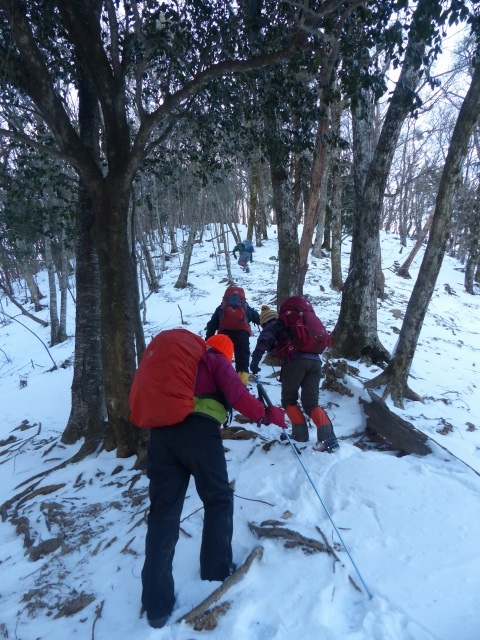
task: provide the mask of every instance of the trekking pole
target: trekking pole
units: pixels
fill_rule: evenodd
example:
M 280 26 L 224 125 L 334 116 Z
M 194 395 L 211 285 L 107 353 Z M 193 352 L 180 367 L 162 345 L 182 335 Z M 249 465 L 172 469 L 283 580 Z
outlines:
M 305 466 L 302 461 L 299 454 L 288 433 L 284 430 L 285 435 L 314 490 L 332 525 L 351 562 L 369 598 L 372 599 L 373 595 L 367 586 L 356 564 L 333 519 L 318 490 Z M 266 392 L 261 381 L 259 380 L 258 375 L 254 375 L 256 381 L 260 399 L 268 406 L 273 406 L 273 405 Z

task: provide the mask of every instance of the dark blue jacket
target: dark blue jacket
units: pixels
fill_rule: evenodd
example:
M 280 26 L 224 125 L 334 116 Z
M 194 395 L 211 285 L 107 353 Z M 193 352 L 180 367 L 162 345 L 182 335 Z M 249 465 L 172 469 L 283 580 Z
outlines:
M 302 358 L 313 359 L 318 360 L 320 355 L 296 350 L 286 352 L 285 348 L 291 336 L 290 331 L 279 318 L 274 318 L 265 324 L 259 337 L 255 348 L 252 354 L 251 363 L 259 364 L 264 352 L 275 351 L 280 360 L 281 364 L 285 364 L 293 359 Z

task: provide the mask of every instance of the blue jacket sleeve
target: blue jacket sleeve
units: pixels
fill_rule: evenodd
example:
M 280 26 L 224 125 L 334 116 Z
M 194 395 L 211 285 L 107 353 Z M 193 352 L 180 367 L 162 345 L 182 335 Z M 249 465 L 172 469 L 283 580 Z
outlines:
M 261 358 L 266 351 L 270 351 L 274 349 L 276 342 L 282 330 L 281 320 L 275 319 L 267 323 L 263 329 L 257 341 L 254 351 L 253 350 L 251 361 L 258 364 Z
M 252 322 L 256 325 L 260 325 L 260 317 L 258 312 L 253 308 L 247 305 L 247 311 L 248 323 Z

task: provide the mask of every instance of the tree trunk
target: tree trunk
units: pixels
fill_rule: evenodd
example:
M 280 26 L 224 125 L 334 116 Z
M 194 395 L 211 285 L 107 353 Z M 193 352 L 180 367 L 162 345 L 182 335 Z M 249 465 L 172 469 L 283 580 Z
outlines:
M 314 156 L 311 174 L 311 181 L 308 201 L 306 204 L 303 228 L 299 246 L 299 277 L 297 287 L 298 294 L 302 294 L 308 267 L 308 258 L 312 243 L 313 235 L 316 223 L 318 219 L 318 204 L 322 188 L 322 184 L 326 177 L 327 155 L 327 147 L 325 139 L 329 126 L 329 121 L 326 108 L 324 108 L 323 115 L 320 119 L 317 126 L 316 146 Z
M 128 240 L 128 213 L 130 190 L 130 184 L 122 184 L 122 180 L 106 178 L 100 200 L 93 202 L 95 213 L 95 238 L 98 258 L 100 278 L 101 328 L 101 342 L 105 395 L 108 416 L 107 449 L 116 447 L 118 457 L 127 457 L 136 453 L 140 437 L 139 430 L 133 428 L 129 421 L 130 412 L 128 402 L 128 397 L 136 367 L 135 339 L 138 325 L 141 326 L 134 267 Z
M 329 153 L 327 153 L 325 170 L 318 201 L 316 219 L 315 241 L 311 253 L 312 256 L 318 258 L 322 257 L 322 251 L 324 239 L 324 234 L 326 215 L 328 196 L 328 188 L 331 175 L 332 150 L 331 148 Z
M 409 269 L 412 263 L 418 252 L 422 246 L 427 236 L 432 224 L 434 212 L 432 211 L 416 241 L 415 245 L 407 258 L 401 266 L 397 269 L 396 274 L 404 278 L 410 278 Z
M 477 189 L 476 196 L 470 218 L 470 222 L 468 232 L 468 256 L 466 264 L 464 284 L 466 292 L 472 295 L 475 295 L 474 286 L 475 269 L 479 261 L 480 253 L 480 183 Z
M 49 293 L 49 306 L 50 328 L 50 346 L 54 346 L 62 341 L 58 340 L 60 324 L 58 314 L 57 291 L 55 276 L 55 267 L 52 255 L 51 238 L 45 234 L 44 241 L 45 261 L 48 275 Z
M 298 229 L 297 224 L 292 180 L 289 172 L 290 166 L 290 153 L 283 138 L 274 111 L 268 101 L 268 91 L 263 103 L 264 129 L 268 131 L 267 146 L 267 154 L 269 163 L 272 193 L 273 208 L 277 225 L 278 235 L 278 255 L 277 306 L 280 306 L 285 299 L 298 293 L 299 257 Z
M 95 218 L 90 194 L 84 184 L 79 180 L 75 244 L 76 269 L 75 273 L 76 289 L 75 349 L 70 414 L 66 427 L 62 435 L 62 442 L 72 444 L 84 437 L 84 453 L 92 452 L 105 440 L 107 417 L 104 396 L 100 330 L 100 287 L 98 258 L 92 233 Z M 99 137 L 100 117 L 97 99 L 87 75 L 83 73 L 81 66 L 78 91 L 79 103 L 79 125 L 81 138 L 94 157 L 99 159 Z
M 31 302 L 33 303 L 35 312 L 39 312 L 42 308 L 40 300 L 45 297 L 41 292 L 35 280 L 34 274 L 28 261 L 27 255 L 21 263 L 20 268 L 23 277 L 26 283 L 30 293 L 31 298 Z
M 68 338 L 67 327 L 67 315 L 68 285 L 70 272 L 69 255 L 69 251 L 65 244 L 65 230 L 62 224 L 61 239 L 61 268 L 59 276 L 60 302 L 60 315 L 59 319 L 60 323 L 59 330 L 59 343 L 64 341 Z
M 339 159 L 338 157 L 333 160 L 332 172 L 332 189 L 331 212 L 332 245 L 331 258 L 331 288 L 336 291 L 341 291 L 343 287 L 343 282 L 341 262 L 342 226 L 341 195 L 342 196 L 340 180 L 340 174 Z
M 178 289 L 182 289 L 188 287 L 188 277 L 193 249 L 196 234 L 200 223 L 196 217 L 192 222 L 187 242 L 185 248 L 183 261 L 179 276 L 174 286 Z
M 344 285 L 340 313 L 334 332 L 334 344 L 337 352 L 348 358 L 357 359 L 364 355 L 370 357 L 374 363 L 387 360 L 389 355 L 379 341 L 377 331 L 377 268 L 380 249 L 379 234 L 381 198 L 383 194 L 375 193 L 380 202 L 375 202 L 368 210 L 363 203 L 368 189 L 367 176 L 372 170 L 373 163 L 381 159 L 376 158 L 373 149 L 373 107 L 370 94 L 362 91 L 359 97 L 357 108 L 352 110 L 353 132 L 355 211 L 353 227 L 350 272 Z M 385 175 L 376 175 L 377 182 L 387 178 L 388 168 Z
M 159 291 L 159 284 L 153 260 L 148 246 L 145 232 L 143 227 L 142 216 L 136 215 L 133 213 L 136 230 L 136 239 L 137 239 L 141 249 L 141 254 L 140 259 L 143 260 L 145 277 L 146 277 L 149 292 L 156 293 Z M 133 245 L 136 243 L 133 240 Z
M 408 386 L 408 377 L 421 329 L 443 260 L 449 235 L 451 215 L 456 194 L 460 183 L 463 164 L 467 153 L 470 136 L 480 114 L 480 64 L 475 68 L 471 84 L 460 110 L 452 136 L 437 195 L 433 220 L 428 242 L 417 280 L 407 307 L 394 357 L 384 372 L 364 385 L 371 389 L 386 384 L 383 398 L 390 394 L 396 407 L 403 408 L 403 398 L 419 400 L 419 396 L 411 391 Z
M 425 48 L 425 43 L 416 41 L 417 29 L 429 15 L 430 0 L 420 0 L 413 15 L 410 35 L 400 76 L 393 93 L 376 147 L 370 162 L 367 153 L 364 159 L 369 168 L 362 183 L 363 169 L 356 164 L 363 163 L 362 158 L 356 158 L 354 163 L 360 174 L 355 180 L 356 201 L 355 220 L 353 231 L 350 272 L 344 285 L 340 313 L 332 336 L 336 354 L 352 359 L 357 359 L 366 354 L 376 362 L 389 359 L 389 355 L 379 340 L 377 330 L 377 270 L 380 247 L 379 238 L 382 204 L 389 172 L 402 126 L 411 106 L 410 97 L 417 87 L 423 70 L 419 63 Z M 363 100 L 364 115 L 370 118 L 368 106 Z M 357 125 L 365 120 L 357 117 Z
M 260 182 L 260 166 L 258 161 L 253 161 L 250 168 L 250 186 L 249 209 L 247 233 L 247 238 L 251 241 L 253 240 L 254 230 L 258 228 L 257 220 L 259 215 L 259 204 Z M 258 237 L 258 234 L 254 234 Z
M 297 288 L 298 293 L 302 294 L 308 267 L 308 258 L 312 243 L 315 227 L 318 223 L 319 201 L 326 183 L 328 171 L 328 151 L 330 144 L 326 138 L 330 127 L 330 115 L 332 111 L 328 108 L 325 93 L 332 94 L 332 83 L 339 53 L 339 38 L 337 34 L 341 31 L 338 24 L 336 28 L 337 36 L 330 43 L 330 52 L 321 65 L 319 77 L 319 93 L 320 113 L 316 132 L 315 149 L 311 172 L 309 193 L 305 208 L 305 216 L 303 229 L 299 247 L 299 278 Z
M 279 265 L 277 285 L 277 307 L 287 298 L 297 294 L 297 288 L 299 268 L 299 250 L 296 217 L 293 202 L 292 184 L 288 172 L 278 161 L 278 157 L 273 157 L 271 161 L 271 176 L 273 192 L 273 203 L 277 219 L 278 237 L 278 255 Z

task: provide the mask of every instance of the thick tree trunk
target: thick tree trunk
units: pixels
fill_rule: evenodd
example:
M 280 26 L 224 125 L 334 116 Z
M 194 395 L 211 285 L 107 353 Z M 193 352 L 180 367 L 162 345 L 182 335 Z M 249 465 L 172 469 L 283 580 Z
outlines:
M 264 127 L 269 132 L 268 141 L 268 156 L 272 189 L 273 207 L 277 224 L 278 236 L 278 262 L 279 266 L 277 284 L 277 306 L 280 306 L 285 299 L 298 293 L 299 259 L 299 252 L 298 231 L 294 201 L 293 185 L 289 170 L 289 150 L 284 143 L 274 112 L 266 101 L 264 105 Z
M 480 115 L 480 63 L 475 69 L 470 87 L 460 110 L 451 140 L 437 195 L 433 220 L 428 242 L 417 280 L 407 307 L 394 357 L 384 372 L 366 384 L 370 389 L 385 384 L 384 398 L 390 393 L 395 406 L 403 408 L 403 398 L 420 399 L 408 389 L 408 377 L 421 329 L 443 260 L 449 235 L 451 215 L 454 201 L 461 179 L 462 168 L 468 149 L 469 140 L 473 129 Z
M 73 378 L 71 390 L 71 408 L 69 418 L 62 436 L 62 443 L 73 444 L 81 438 L 85 438 L 84 447 L 85 453 L 93 452 L 105 439 L 106 432 L 107 414 L 104 400 L 100 329 L 100 288 L 98 260 L 92 234 L 94 216 L 90 197 L 84 185 L 80 184 L 76 228 L 76 303 L 75 348 Z
M 344 285 L 340 313 L 333 335 L 334 348 L 337 354 L 352 359 L 367 355 L 376 362 L 389 359 L 389 355 L 379 340 L 377 330 L 377 272 L 380 247 L 379 238 L 382 204 L 387 180 L 402 125 L 410 109 L 410 97 L 417 87 L 422 73 L 419 61 L 425 48 L 424 43 L 416 41 L 418 25 L 429 15 L 428 9 L 430 0 L 420 0 L 412 18 L 411 36 L 406 51 L 401 73 L 392 96 L 375 150 L 370 161 L 367 145 L 364 158 L 356 158 L 354 163 L 358 174 L 355 178 L 356 204 L 352 243 L 351 266 L 349 274 Z M 357 120 L 357 125 L 366 123 L 368 132 L 371 113 L 367 103 L 360 101 L 359 105 L 364 111 Z M 359 132 L 358 137 L 364 146 L 369 144 Z M 363 171 L 368 164 L 368 172 Z
M 278 255 L 279 265 L 277 285 L 277 306 L 280 306 L 285 299 L 298 293 L 297 288 L 299 268 L 299 250 L 296 217 L 293 202 L 292 184 L 286 169 L 278 165 L 274 159 L 271 165 L 271 176 L 273 192 L 273 202 L 277 220 L 278 236 Z
M 318 218 L 318 205 L 323 183 L 326 179 L 327 155 L 327 146 L 325 140 L 329 125 L 329 121 L 326 108 L 323 115 L 319 121 L 317 127 L 317 138 L 315 151 L 311 174 L 309 197 L 305 207 L 304 223 L 301 237 L 299 245 L 299 276 L 297 288 L 298 293 L 302 295 L 308 266 L 308 260 L 309 254 L 312 244 L 313 235 Z
M 100 201 L 94 202 L 95 214 L 95 238 L 98 257 L 100 278 L 101 328 L 101 345 L 105 395 L 108 417 L 107 449 L 117 447 L 117 457 L 127 457 L 137 452 L 137 446 L 140 441 L 140 433 L 138 429 L 134 429 L 129 421 L 128 397 L 136 365 L 135 340 L 137 327 L 141 324 L 135 279 L 135 272 L 128 240 L 128 214 L 130 186 L 119 179 L 112 180 L 106 179 Z
M 84 453 L 91 453 L 104 441 L 106 433 L 107 413 L 104 399 L 103 376 L 101 356 L 100 303 L 100 287 L 98 258 L 92 233 L 95 218 L 91 197 L 85 185 L 80 180 L 79 185 L 76 224 L 75 248 L 76 266 L 75 277 L 76 283 L 75 353 L 71 394 L 71 408 L 69 418 L 62 436 L 62 442 L 72 444 L 84 437 Z M 82 73 L 80 66 L 79 97 L 79 119 L 80 135 L 84 143 L 95 158 L 99 159 L 99 133 L 100 119 L 98 102 L 88 77 Z

